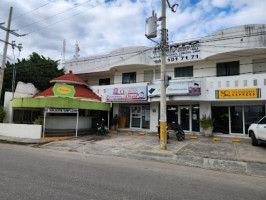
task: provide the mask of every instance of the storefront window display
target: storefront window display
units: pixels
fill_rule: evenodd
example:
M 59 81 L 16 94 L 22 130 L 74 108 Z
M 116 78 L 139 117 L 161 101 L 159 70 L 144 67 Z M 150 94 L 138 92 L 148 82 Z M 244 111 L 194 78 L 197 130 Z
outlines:
M 245 106 L 244 109 L 245 125 L 245 134 L 248 134 L 248 129 L 250 125 L 251 124 L 255 122 L 258 122 L 264 115 L 265 117 L 265 106 Z
M 212 117 L 214 120 L 214 132 L 218 133 L 222 133 L 226 134 L 230 133 L 235 134 L 248 134 L 248 129 L 251 123 L 258 121 L 261 118 L 265 115 L 265 106 L 260 105 L 262 106 L 230 106 L 212 107 Z
M 222 107 L 212 107 L 212 117 L 214 121 L 213 120 L 213 125 L 214 127 L 213 132 L 220 133 L 228 134 L 229 132 L 229 118 L 228 107 L 224 106 L 220 106 Z
M 138 128 L 149 129 L 150 127 L 150 105 L 148 104 L 120 104 L 119 107 L 119 124 L 118 128 Z
M 180 114 L 181 120 L 180 118 L 182 129 L 185 130 L 190 130 L 190 106 L 180 106 Z

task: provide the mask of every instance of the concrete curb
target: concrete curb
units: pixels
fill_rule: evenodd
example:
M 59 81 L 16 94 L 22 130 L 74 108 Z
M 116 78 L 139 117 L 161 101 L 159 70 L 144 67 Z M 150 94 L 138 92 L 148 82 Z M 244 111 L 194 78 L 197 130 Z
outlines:
M 266 177 L 266 163 L 249 162 L 229 160 L 216 159 L 212 158 L 205 158 L 197 156 L 179 155 L 173 152 L 169 151 L 164 151 L 160 150 L 154 151 L 139 151 L 131 150 L 123 148 L 103 146 L 99 145 L 86 145 L 78 144 L 73 148 L 68 148 L 71 146 L 54 144 L 50 143 L 50 144 L 40 146 L 40 148 L 51 149 L 57 150 L 74 152 L 92 154 L 97 155 L 114 156 L 126 158 L 130 158 L 142 160 L 147 160 L 166 163 L 180 165 L 185 166 L 196 167 L 211 170 L 228 172 L 238 174 L 242 174 L 262 177 Z

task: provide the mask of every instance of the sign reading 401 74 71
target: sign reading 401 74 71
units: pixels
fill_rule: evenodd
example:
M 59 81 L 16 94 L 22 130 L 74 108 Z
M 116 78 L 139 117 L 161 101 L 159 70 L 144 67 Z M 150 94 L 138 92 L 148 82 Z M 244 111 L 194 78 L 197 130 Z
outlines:
M 168 46 L 167 50 L 166 51 L 166 62 L 169 63 L 180 62 L 192 60 L 200 59 L 200 52 L 201 54 L 200 48 L 200 44 L 198 43 L 194 43 L 190 44 L 180 44 L 172 45 Z M 155 48 L 152 52 L 152 59 L 155 65 L 161 63 L 161 50 L 157 48 Z

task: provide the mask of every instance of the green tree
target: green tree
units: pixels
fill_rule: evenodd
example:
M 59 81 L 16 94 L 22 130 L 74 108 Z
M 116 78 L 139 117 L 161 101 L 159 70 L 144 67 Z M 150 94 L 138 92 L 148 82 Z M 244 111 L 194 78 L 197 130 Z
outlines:
M 42 91 L 50 87 L 52 85 L 48 82 L 52 79 L 60 76 L 64 74 L 64 69 L 58 69 L 58 62 L 60 61 L 55 61 L 49 58 L 45 58 L 44 56 L 40 55 L 37 53 L 33 52 L 29 57 L 29 59 L 18 59 L 17 63 L 12 64 L 8 62 L 7 63 L 5 70 L 2 96 L 1 98 L 3 103 L 4 92 L 8 91 L 12 91 L 12 85 L 13 69 L 15 66 L 16 72 L 16 76 L 15 83 L 17 84 L 18 81 L 21 81 L 25 83 L 32 83 L 38 90 Z

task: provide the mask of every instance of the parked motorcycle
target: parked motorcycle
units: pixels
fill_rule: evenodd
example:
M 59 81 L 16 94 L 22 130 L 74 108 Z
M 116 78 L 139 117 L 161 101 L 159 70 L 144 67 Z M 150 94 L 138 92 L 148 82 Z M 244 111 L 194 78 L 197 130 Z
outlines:
M 176 135 L 178 141 L 183 141 L 185 138 L 185 134 L 181 126 L 182 125 L 177 124 L 174 122 L 172 122 L 171 126 L 174 131 L 174 132 Z
M 105 121 L 102 117 L 101 123 L 97 123 L 97 134 L 100 135 L 107 135 L 105 134 L 109 133 L 108 128 L 105 124 Z
M 173 121 L 171 125 L 173 132 L 174 130 L 174 134 L 175 134 L 178 141 L 183 141 L 185 138 L 185 134 L 181 126 L 182 125 L 177 124 L 174 122 Z M 169 133 L 170 131 L 168 129 L 168 125 L 167 127 L 167 140 L 168 140 L 170 136 L 169 136 L 170 134 Z M 159 140 L 160 138 L 160 125 L 157 126 L 158 128 Z

